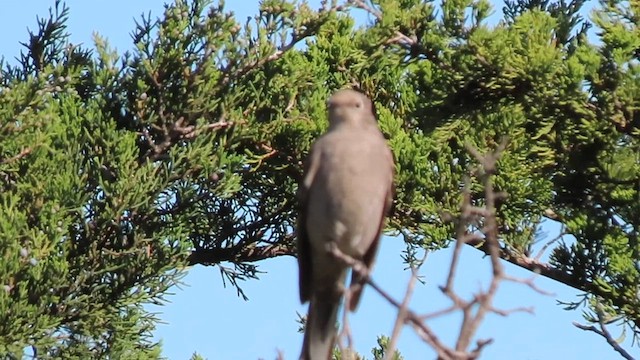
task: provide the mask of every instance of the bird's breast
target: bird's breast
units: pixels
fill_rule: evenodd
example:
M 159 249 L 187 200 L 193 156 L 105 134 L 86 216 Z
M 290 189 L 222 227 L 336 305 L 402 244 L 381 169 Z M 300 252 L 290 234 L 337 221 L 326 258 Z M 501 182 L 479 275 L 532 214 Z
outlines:
M 340 141 L 339 146 L 329 147 L 321 154 L 320 168 L 309 189 L 309 203 L 315 205 L 308 209 L 307 226 L 312 229 L 309 233 L 313 246 L 321 247 L 329 241 L 335 241 L 343 252 L 353 256 L 362 256 L 361 252 L 366 251 L 370 243 L 377 235 L 384 209 L 385 200 L 390 186 L 388 163 L 385 156 L 386 144 L 361 144 L 356 141 L 350 142 Z

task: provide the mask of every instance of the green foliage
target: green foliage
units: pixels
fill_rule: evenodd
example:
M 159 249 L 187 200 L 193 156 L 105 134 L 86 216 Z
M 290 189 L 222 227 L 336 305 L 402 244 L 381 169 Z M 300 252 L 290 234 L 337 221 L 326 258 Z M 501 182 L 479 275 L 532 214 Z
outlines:
M 378 346 L 372 349 L 371 353 L 373 356 L 372 360 L 382 360 L 387 352 L 390 339 L 386 336 L 379 336 L 377 340 Z M 335 360 L 362 360 L 366 359 L 366 358 L 348 349 L 341 350 L 337 347 L 333 350 L 332 359 Z M 399 351 L 395 350 L 394 355 L 391 359 L 394 360 L 404 360 L 404 358 Z
M 378 346 L 372 350 L 373 358 L 375 360 L 379 360 L 384 359 L 385 355 L 388 351 L 388 346 L 390 339 L 385 336 L 379 336 L 377 340 Z M 400 352 L 396 350 L 391 360 L 404 360 L 404 357 L 400 353 Z
M 492 27 L 485 22 L 491 10 L 488 1 L 444 1 L 442 8 L 426 1 L 376 1 L 372 23 L 358 28 L 348 12 L 329 7 L 316 11 L 305 4 L 281 0 L 263 1 L 258 15 L 241 24 L 219 4 L 193 0 L 169 4 L 160 18 L 141 17 L 134 31 L 132 51 L 119 56 L 99 35 L 92 50 L 68 45 L 65 25 L 69 10 L 57 2 L 49 19 L 41 20 L 15 65 L 4 63 L 0 82 L 0 239 L 4 260 L 0 266 L 0 354 L 19 359 L 27 346 L 41 358 L 157 358 L 161 347 L 148 341 L 156 319 L 142 308 L 144 303 L 159 302 L 189 264 L 215 265 L 245 299 L 239 281 L 259 276 L 258 260 L 292 253 L 296 207 L 295 192 L 302 162 L 313 139 L 325 129 L 325 100 L 334 90 L 347 86 L 359 88 L 375 100 L 380 125 L 393 149 L 396 162 L 396 200 L 387 231 L 402 234 L 407 242 L 406 260 L 410 262 L 416 248 L 440 248 L 452 241 L 465 176 L 473 162 L 465 146 L 471 145 L 484 152 L 496 148 L 505 136 L 509 141 L 495 177 L 495 187 L 509 196 L 497 205 L 503 249 L 513 256 L 527 256 L 534 250 L 538 226 L 550 212 L 571 237 L 554 248 L 551 264 L 566 276 L 567 284 L 585 291 L 588 304 L 628 323 L 636 334 L 640 329 L 638 229 L 640 225 L 640 92 L 638 2 L 603 2 L 593 16 L 601 44 L 587 39 L 588 24 L 578 13 L 584 1 L 506 1 L 504 21 Z M 376 359 L 382 355 L 387 340 L 380 339 Z M 471 184 L 474 192 L 483 191 L 479 184 Z
M 78 358 L 99 357 L 107 353 L 117 357 L 138 358 L 157 357 L 160 349 L 148 340 L 156 319 L 141 308 L 145 302 L 158 301 L 177 278 L 176 261 L 184 257 L 184 230 L 153 226 L 143 230 L 132 219 L 157 208 L 157 187 L 167 181 L 157 176 L 159 168 L 148 162 L 136 162 L 137 147 L 135 133 L 122 133 L 104 109 L 107 101 L 98 90 L 107 85 L 110 69 L 94 63 L 90 53 L 77 48 L 64 49 L 67 8 L 57 6 L 51 21 L 39 22 L 39 42 L 32 38 L 20 68 L 8 68 L 3 74 L 3 90 L 0 96 L 0 109 L 2 145 L 0 149 L 0 231 L 5 260 L 0 270 L 4 290 L 0 292 L 0 307 L 2 311 L 0 353 L 19 358 L 26 345 L 40 358 Z
M 206 360 L 205 358 L 200 355 L 196 353 L 194 353 L 190 359 L 191 360 Z

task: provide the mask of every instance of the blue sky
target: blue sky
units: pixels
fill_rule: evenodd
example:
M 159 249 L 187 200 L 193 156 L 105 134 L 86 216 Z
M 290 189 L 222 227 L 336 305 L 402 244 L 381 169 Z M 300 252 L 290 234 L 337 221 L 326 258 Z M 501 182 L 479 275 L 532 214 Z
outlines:
M 245 302 L 237 296 L 234 288 L 223 286 L 218 268 L 195 266 L 184 279 L 187 286 L 173 289 L 166 306 L 152 308 L 165 321 L 156 329 L 155 338 L 163 342 L 163 354 L 170 359 L 187 359 L 195 351 L 210 359 L 274 359 L 280 349 L 286 359 L 296 359 L 303 336 L 298 333 L 297 313 L 305 313 L 307 309 L 298 302 L 296 261 L 293 257 L 283 257 L 262 262 L 259 267 L 264 273 L 259 281 L 248 281 L 242 287 L 251 300 Z M 515 313 L 507 317 L 489 315 L 478 332 L 478 338 L 494 338 L 494 343 L 485 349 L 483 359 L 617 359 L 617 354 L 597 335 L 579 330 L 572 325 L 572 321 L 582 321 L 580 312 L 567 312 L 556 304 L 556 299 L 567 301 L 575 300 L 578 292 L 547 279 L 537 277 L 536 284 L 556 296 L 543 296 L 520 284 L 503 283 L 496 299 L 497 308 L 534 307 L 535 314 Z M 67 2 L 71 9 L 69 27 L 72 42 L 91 46 L 93 32 L 101 33 L 121 53 L 133 47 L 129 35 L 134 26 L 134 19 L 150 11 L 154 17 L 162 13 L 162 2 L 149 0 L 137 1 L 88 1 L 72 0 Z M 0 18 L 0 54 L 10 60 L 19 54 L 19 42 L 28 40 L 27 27 L 36 28 L 36 15 L 45 16 L 53 1 L 10 1 L 4 3 Z M 377 335 L 391 333 L 396 311 L 369 288 L 357 313 L 349 317 L 357 351 L 371 359 L 370 350 L 375 344 Z M 447 301 L 436 288 L 443 283 L 451 256 L 450 249 L 430 254 L 421 272 L 427 284 L 417 286 L 411 307 L 422 314 L 448 307 Z M 373 278 L 399 300 L 403 296 L 410 273 L 405 270 L 399 254 L 404 248 L 400 239 L 384 237 Z M 490 272 L 488 260 L 475 250 L 465 247 L 458 278 L 458 290 L 467 296 L 487 284 Z M 433 358 L 433 352 L 408 328 L 404 328 L 398 347 L 406 359 Z M 430 326 L 447 344 L 452 344 L 457 334 L 460 317 L 453 315 L 430 322 Z M 226 2 L 241 20 L 257 12 L 257 0 Z M 506 269 L 511 276 L 529 278 L 532 274 L 507 264 Z M 557 226 L 549 225 L 543 229 L 552 235 L 558 231 Z M 610 331 L 617 335 L 619 330 L 613 326 Z M 624 344 L 631 350 L 629 338 Z M 494 10 L 500 16 L 500 6 Z

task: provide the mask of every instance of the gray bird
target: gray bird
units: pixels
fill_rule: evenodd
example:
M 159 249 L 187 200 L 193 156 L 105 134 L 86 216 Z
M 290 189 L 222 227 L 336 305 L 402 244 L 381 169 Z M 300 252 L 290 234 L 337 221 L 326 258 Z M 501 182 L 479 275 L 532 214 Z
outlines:
M 337 334 L 336 323 L 338 310 L 343 296 L 345 280 L 348 268 L 329 251 L 329 244 L 333 242 L 342 253 L 362 261 L 370 270 L 373 265 L 385 216 L 392 201 L 394 166 L 392 154 L 377 124 L 371 100 L 355 90 L 339 90 L 328 101 L 329 130 L 313 144 L 306 163 L 303 180 L 299 187 L 300 207 L 297 228 L 297 238 L 300 298 L 302 303 L 310 301 L 304 340 L 300 360 L 330 360 Z M 358 304 L 365 279 L 352 273 L 348 309 L 353 312 Z

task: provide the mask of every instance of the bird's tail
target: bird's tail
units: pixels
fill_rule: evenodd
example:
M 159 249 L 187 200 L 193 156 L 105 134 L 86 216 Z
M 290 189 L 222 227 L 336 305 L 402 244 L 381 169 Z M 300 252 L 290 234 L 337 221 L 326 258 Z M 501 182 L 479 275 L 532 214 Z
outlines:
M 317 295 L 312 297 L 309 308 L 302 351 L 300 358 L 302 360 L 331 360 L 334 347 L 337 335 L 337 328 L 336 326 L 337 316 L 341 301 L 341 296 L 319 296 Z

